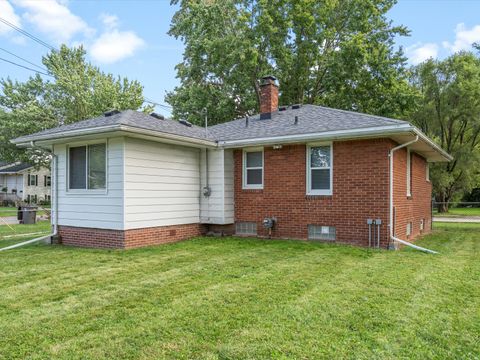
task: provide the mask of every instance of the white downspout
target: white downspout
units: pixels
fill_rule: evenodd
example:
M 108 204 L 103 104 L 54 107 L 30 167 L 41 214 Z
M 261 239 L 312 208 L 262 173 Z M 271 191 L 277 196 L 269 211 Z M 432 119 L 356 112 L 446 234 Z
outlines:
M 418 250 L 423 251 L 428 253 L 437 254 L 437 252 L 418 246 L 406 241 L 400 239 L 394 236 L 393 231 L 393 158 L 394 152 L 400 149 L 408 146 L 418 141 L 419 137 L 420 136 L 416 135 L 415 139 L 405 143 L 397 146 L 393 148 L 389 151 L 389 235 L 391 240 L 396 241 L 400 243 Z
M 53 206 L 53 215 L 51 219 L 53 230 L 52 228 L 52 233 L 36 238 L 16 244 L 6 247 L 0 248 L 0 252 L 16 248 L 37 242 L 44 241 L 57 235 L 58 229 L 58 178 L 57 174 L 58 166 L 57 167 L 58 160 L 56 156 L 52 150 L 52 183 L 53 189 L 52 193 L 54 196 L 52 204 Z

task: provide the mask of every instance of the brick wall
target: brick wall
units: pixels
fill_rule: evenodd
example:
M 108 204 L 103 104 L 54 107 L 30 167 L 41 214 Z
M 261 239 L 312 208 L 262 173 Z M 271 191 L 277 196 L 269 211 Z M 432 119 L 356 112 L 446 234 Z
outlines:
M 187 224 L 185 225 L 179 225 L 126 230 L 127 231 L 65 226 L 59 226 L 59 232 L 62 244 L 71 246 L 101 248 L 115 248 L 126 249 L 174 242 L 202 235 L 205 231 L 204 226 L 200 224 Z
M 336 241 L 355 245 L 368 246 L 368 226 L 366 222 L 368 218 L 381 219 L 380 236 L 381 247 L 385 248 L 389 245 L 388 233 L 389 211 L 389 172 L 388 151 L 397 144 L 388 139 L 375 139 L 371 140 L 343 141 L 333 142 L 333 196 L 306 196 L 306 145 L 291 145 L 275 150 L 271 147 L 264 147 L 264 188 L 260 190 L 242 190 L 242 150 L 235 150 L 235 221 L 257 222 L 258 235 L 263 236 L 269 235 L 261 223 L 265 217 L 276 217 L 278 221 L 271 237 L 280 238 L 307 239 L 308 235 L 308 224 L 336 227 Z M 409 200 L 408 205 L 400 204 L 397 219 L 399 229 L 411 219 L 415 222 L 413 235 L 410 240 L 418 234 L 419 218 L 426 218 L 425 230 L 430 228 L 429 198 L 431 192 L 430 185 L 421 179 L 425 179 L 424 160 L 416 154 L 413 163 L 413 198 Z M 406 168 L 401 168 L 400 164 L 395 164 L 395 176 L 403 180 L 406 176 Z M 400 188 L 401 180 L 394 181 L 396 191 Z
M 381 246 L 386 247 L 388 243 L 387 231 L 388 215 L 388 152 L 392 141 L 384 139 L 333 142 L 333 196 L 306 196 L 306 145 L 290 145 L 278 150 L 268 147 L 264 147 L 264 188 L 260 190 L 242 190 L 242 150 L 235 151 L 235 221 L 256 221 L 259 235 L 268 236 L 262 225 L 263 218 L 273 216 L 279 220 L 271 236 L 278 238 L 289 238 L 306 239 L 308 235 L 307 225 L 311 224 L 336 227 L 336 236 L 337 242 L 368 246 L 368 227 L 366 223 L 367 218 L 378 218 L 382 219 L 381 234 Z
M 412 152 L 411 157 L 412 174 L 411 181 L 411 196 L 407 196 L 407 149 L 399 149 L 394 156 L 394 234 L 401 239 L 410 241 L 422 233 L 428 233 L 431 229 L 431 196 L 432 190 L 430 182 L 426 180 L 426 162 L 424 158 L 417 154 Z M 411 236 L 407 237 L 407 223 L 412 222 L 412 232 Z M 421 219 L 425 219 L 424 228 L 423 232 L 420 231 L 420 223 Z

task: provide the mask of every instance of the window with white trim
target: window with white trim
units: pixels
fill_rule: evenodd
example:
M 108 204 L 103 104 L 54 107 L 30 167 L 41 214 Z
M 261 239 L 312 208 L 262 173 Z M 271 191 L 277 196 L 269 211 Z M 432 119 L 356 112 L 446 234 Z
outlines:
M 406 178 L 406 182 L 407 196 L 411 196 L 411 181 L 412 173 L 411 158 L 411 154 L 410 149 L 407 149 L 407 165 L 406 174 L 407 174 Z
M 332 160 L 333 162 L 332 144 L 323 145 L 307 146 L 307 194 L 312 195 L 332 195 Z
M 80 189 L 97 190 L 106 189 L 106 143 L 99 143 L 89 145 L 74 147 L 69 147 L 69 189 L 75 190 Z
M 264 157 L 263 150 L 264 149 L 260 150 L 244 150 L 243 155 L 243 189 L 263 189 L 263 167 Z
M 411 236 L 412 232 L 412 223 L 410 222 L 407 223 L 406 231 L 406 235 L 407 237 Z
M 426 162 L 426 181 L 430 181 L 430 175 L 429 164 L 430 163 Z

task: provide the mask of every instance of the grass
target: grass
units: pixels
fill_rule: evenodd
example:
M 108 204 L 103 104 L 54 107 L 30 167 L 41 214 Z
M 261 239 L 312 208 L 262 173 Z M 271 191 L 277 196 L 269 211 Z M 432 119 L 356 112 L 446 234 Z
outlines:
M 9 217 L 13 216 L 16 217 L 17 215 L 17 208 L 15 207 L 0 207 L 0 217 Z M 39 210 L 38 212 L 37 210 L 37 215 L 43 215 L 47 212 L 44 210 Z M 47 206 L 39 206 L 42 208 L 48 209 L 51 207 Z
M 451 217 L 462 216 L 480 216 L 480 208 L 450 208 L 448 212 L 449 213 L 438 213 L 436 209 L 434 209 L 434 216 L 447 216 Z
M 23 241 L 28 240 L 41 236 L 43 234 L 31 235 L 28 234 L 39 233 L 48 234 L 51 230 L 50 222 L 46 221 L 41 221 L 31 225 L 23 225 L 17 224 L 8 226 L 4 225 L 0 222 L 0 248 L 6 247 Z M 19 235 L 17 236 L 11 236 L 13 235 Z M 10 229 L 13 228 L 14 230 Z M 1 270 L 1 264 L 0 267 Z
M 357 359 L 438 358 L 476 359 L 480 351 L 480 224 L 435 224 L 435 233 L 419 241 L 420 245 L 440 251 L 441 255 L 430 255 L 409 249 L 396 252 L 380 251 L 317 243 L 229 238 L 201 238 L 164 246 L 126 251 L 105 251 L 41 245 L 30 246 L 0 254 L 0 358 L 121 359 L 299 359 L 338 358 Z

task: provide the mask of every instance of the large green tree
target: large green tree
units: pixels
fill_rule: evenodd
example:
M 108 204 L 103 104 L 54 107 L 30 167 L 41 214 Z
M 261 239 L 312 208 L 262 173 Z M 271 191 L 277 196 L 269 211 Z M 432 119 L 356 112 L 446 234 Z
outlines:
M 411 107 L 414 99 L 408 80 L 403 52 L 394 48 L 394 37 L 409 35 L 406 27 L 393 25 L 386 15 L 394 4 L 395 0 L 171 0 L 180 7 L 173 17 L 169 34 L 185 42 L 184 59 L 176 68 L 180 85 L 167 95 L 167 100 L 173 107 L 173 117 L 188 119 L 199 124 L 203 123 L 202 109 L 207 108 L 210 123 L 218 123 L 258 111 L 260 94 L 259 81 L 262 76 L 269 74 L 277 76 L 280 83 L 280 103 L 286 105 L 294 103 L 311 103 L 387 116 L 403 116 Z
M 471 52 L 459 52 L 442 61 L 431 59 L 417 66 L 414 73 L 413 83 L 421 94 L 418 110 L 413 114 L 412 119 L 424 132 L 436 140 L 440 146 L 454 157 L 453 162 L 434 164 L 431 170 L 431 177 L 437 201 L 445 203 L 439 207 L 439 211 L 447 211 L 449 202 L 458 198 L 479 184 L 480 178 L 480 59 Z
M 72 48 L 62 46 L 59 51 L 52 51 L 44 57 L 42 61 L 50 76 L 34 75 L 24 82 L 15 81 L 8 78 L 0 79 L 0 159 L 11 161 L 21 160 L 26 161 L 31 161 L 32 153 L 17 148 L 9 142 L 10 139 L 63 124 L 68 124 L 100 115 L 108 110 L 115 109 L 121 110 L 141 108 L 144 101 L 142 93 L 144 89 L 138 81 L 130 81 L 126 78 L 117 77 L 103 72 L 85 60 L 86 52 L 82 47 Z M 151 108 L 144 108 L 147 112 Z

